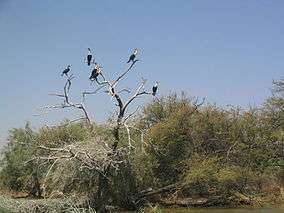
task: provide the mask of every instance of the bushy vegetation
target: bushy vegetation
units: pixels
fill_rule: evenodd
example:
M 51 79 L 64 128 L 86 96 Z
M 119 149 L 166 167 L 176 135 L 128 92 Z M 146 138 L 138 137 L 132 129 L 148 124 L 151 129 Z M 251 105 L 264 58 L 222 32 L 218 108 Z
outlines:
M 267 108 L 252 109 L 245 111 L 238 109 L 221 109 L 215 106 L 208 105 L 196 111 L 190 103 L 187 103 L 170 113 L 168 117 L 152 126 L 149 131 L 149 142 L 155 145 L 155 148 L 149 148 L 148 151 L 152 164 L 152 169 L 155 177 L 160 185 L 173 183 L 179 181 L 183 181 L 188 187 L 188 193 L 207 193 L 209 189 L 220 191 L 224 192 L 224 188 L 230 190 L 236 189 L 241 190 L 247 190 L 247 187 L 255 187 L 272 179 L 275 179 L 277 174 L 281 171 L 281 164 L 280 160 L 283 153 L 283 126 L 280 125 L 276 126 L 274 121 L 271 122 Z
M 133 148 L 129 148 L 127 157 L 116 169 L 111 181 L 111 204 L 126 208 L 131 207 L 132 198 L 138 193 L 144 190 L 156 189 L 173 184 L 179 186 L 158 197 L 166 197 L 175 194 L 179 197 L 214 196 L 230 197 L 237 193 L 249 195 L 271 193 L 280 193 L 280 187 L 284 179 L 284 108 L 283 81 L 274 82 L 273 95 L 263 105 L 246 110 L 236 107 L 222 108 L 209 104 L 197 106 L 194 100 L 183 94 L 179 96 L 175 94 L 155 99 L 150 104 L 146 105 L 143 111 L 137 119 L 133 120 L 132 124 L 137 130 L 132 132 Z M 10 131 L 9 141 L 2 154 L 0 177 L 1 188 L 14 191 L 25 192 L 34 197 L 48 197 L 72 195 L 90 197 L 97 188 L 99 173 L 83 167 L 77 161 L 69 160 L 59 161 L 53 165 L 54 160 L 50 159 L 43 161 L 38 156 L 44 156 L 49 151 L 38 147 L 60 148 L 70 145 L 87 149 L 97 148 L 97 143 L 93 143 L 93 137 L 100 137 L 107 143 L 112 140 L 112 134 L 106 127 L 93 125 L 91 129 L 80 123 L 71 124 L 67 121 L 55 127 L 44 127 L 36 131 L 28 124 L 23 128 L 14 129 Z M 125 129 L 121 136 L 124 145 L 129 143 Z M 141 131 L 144 136 L 141 141 Z

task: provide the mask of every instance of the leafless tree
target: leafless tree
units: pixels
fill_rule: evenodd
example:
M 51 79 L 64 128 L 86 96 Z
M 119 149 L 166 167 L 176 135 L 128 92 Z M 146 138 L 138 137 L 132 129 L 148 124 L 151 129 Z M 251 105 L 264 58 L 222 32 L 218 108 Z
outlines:
M 84 97 L 82 100 L 80 103 L 75 103 L 71 100 L 70 95 L 70 91 L 72 83 L 72 80 L 75 78 L 73 74 L 70 75 L 70 76 L 66 74 L 64 76 L 66 79 L 63 90 L 63 93 L 53 93 L 49 95 L 56 96 L 63 99 L 63 101 L 61 104 L 49 106 L 44 107 L 43 109 L 57 109 L 70 108 L 74 108 L 79 110 L 83 112 L 84 117 L 83 117 L 79 119 L 84 119 L 87 123 L 89 126 L 91 123 L 91 121 L 87 111 L 84 104 Z M 84 96 L 84 94 L 82 95 Z M 77 118 L 76 120 L 78 120 Z
M 123 80 L 126 75 L 130 72 L 138 60 L 134 60 L 125 72 L 124 72 L 113 81 L 107 79 L 101 70 L 100 75 L 103 81 L 99 81 L 96 77 L 97 84 L 101 86 L 96 90 L 92 92 L 85 92 L 84 95 L 95 94 L 98 90 L 107 87 L 107 94 L 114 98 L 116 102 L 116 106 L 118 109 L 116 116 L 114 125 L 112 126 L 114 139 L 112 146 L 112 151 L 109 155 L 109 159 L 116 155 L 120 141 L 120 130 L 125 127 L 128 137 L 128 143 L 130 148 L 132 147 L 131 142 L 130 128 L 136 128 L 127 124 L 127 121 L 137 112 L 138 108 L 133 112 L 126 114 L 128 108 L 134 100 L 144 95 L 152 95 L 152 93 L 145 90 L 146 79 L 143 79 L 134 91 L 128 98 L 127 100 L 123 100 L 121 96 L 121 92 L 125 91 L 131 93 L 130 91 L 126 89 L 118 90 L 117 87 L 121 80 Z M 112 168 L 110 164 L 99 176 L 99 185 L 98 191 L 96 195 L 96 204 L 99 210 L 103 212 L 104 210 L 104 206 L 108 201 L 110 193 L 109 179 L 112 175 Z
M 51 162 L 44 181 L 42 188 L 45 189 L 46 179 L 53 167 L 60 161 L 66 161 L 75 160 L 79 162 L 80 168 L 77 169 L 88 169 L 96 172 L 99 174 L 98 183 L 98 189 L 92 199 L 95 201 L 93 206 L 101 212 L 106 211 L 105 207 L 109 199 L 110 193 L 110 181 L 115 169 L 118 169 L 118 165 L 123 162 L 127 154 L 126 150 L 133 147 L 131 143 L 132 140 L 130 130 L 133 129 L 141 132 L 142 138 L 143 140 L 143 132 L 127 122 L 132 119 L 130 118 L 139 110 L 138 106 L 134 112 L 128 113 L 128 109 L 133 102 L 138 98 L 145 95 L 152 95 L 152 92 L 146 91 L 145 86 L 147 79 L 142 79 L 136 89 L 132 92 L 128 89 L 118 89 L 119 84 L 134 67 L 134 66 L 138 61 L 137 59 L 132 61 L 128 68 L 114 80 L 107 79 L 104 73 L 100 68 L 99 72 L 100 80 L 97 78 L 94 79 L 94 85 L 99 85 L 92 91 L 86 91 L 82 92 L 82 100 L 78 103 L 73 102 L 70 93 L 72 82 L 75 78 L 73 74 L 69 75 L 65 74 L 66 81 L 64 85 L 62 93 L 54 93 L 49 95 L 58 97 L 62 99 L 62 103 L 44 107 L 44 109 L 55 109 L 74 108 L 79 110 L 83 113 L 83 117 L 75 120 L 85 120 L 88 125 L 92 126 L 91 120 L 85 106 L 85 100 L 87 96 L 93 95 L 104 89 L 107 89 L 106 94 L 115 99 L 115 107 L 117 107 L 117 112 L 112 119 L 114 121 L 110 126 L 112 129 L 114 139 L 110 145 L 102 139 L 94 135 L 92 144 L 97 148 L 77 146 L 73 144 L 58 148 L 54 148 L 43 146 L 39 146 L 38 149 L 45 150 L 46 156 L 39 156 L 30 160 L 38 160 Z M 124 128 L 128 136 L 128 146 L 126 147 L 119 148 L 119 144 L 121 143 L 121 130 Z M 124 101 L 121 95 L 123 91 L 131 95 Z

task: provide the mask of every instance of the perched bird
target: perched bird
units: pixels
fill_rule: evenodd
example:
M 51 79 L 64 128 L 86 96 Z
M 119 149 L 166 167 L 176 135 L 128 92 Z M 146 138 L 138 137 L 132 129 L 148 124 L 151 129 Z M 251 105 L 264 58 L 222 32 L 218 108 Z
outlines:
M 111 92 L 114 96 L 115 92 L 115 91 L 113 87 L 111 88 Z
M 158 82 L 156 82 L 152 89 L 152 95 L 155 96 L 157 92 L 158 86 Z
M 93 69 L 90 77 L 89 78 L 91 81 L 96 80 L 97 80 L 97 78 L 101 72 L 101 68 L 96 62 L 95 65 L 94 69 Z
M 139 49 L 135 48 L 133 53 L 129 58 L 128 62 L 126 63 L 132 62 L 130 61 L 134 62 L 134 58 L 135 60 L 137 53 L 138 55 L 138 50 Z
M 109 86 L 108 91 L 104 91 L 107 93 L 112 97 L 115 96 L 115 91 L 113 87 L 114 86 Z
M 64 69 L 61 75 L 61 76 L 65 75 L 68 76 L 68 72 L 70 71 L 71 65 L 68 65 L 66 69 Z
M 88 48 L 87 61 L 88 66 L 90 66 L 92 59 L 92 55 L 91 50 L 92 49 Z

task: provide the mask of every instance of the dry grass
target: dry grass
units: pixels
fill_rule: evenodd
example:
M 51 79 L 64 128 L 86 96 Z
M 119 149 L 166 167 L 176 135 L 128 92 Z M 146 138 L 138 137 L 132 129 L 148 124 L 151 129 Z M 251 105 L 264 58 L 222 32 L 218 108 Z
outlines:
M 10 213 L 8 212 L 35 213 L 57 212 L 84 213 L 95 213 L 95 210 L 94 210 L 90 208 L 81 208 L 79 205 L 80 201 L 77 200 L 73 198 L 53 199 L 15 199 L 5 196 L 0 196 L 0 212 L 2 209 L 4 213 L 5 212 Z

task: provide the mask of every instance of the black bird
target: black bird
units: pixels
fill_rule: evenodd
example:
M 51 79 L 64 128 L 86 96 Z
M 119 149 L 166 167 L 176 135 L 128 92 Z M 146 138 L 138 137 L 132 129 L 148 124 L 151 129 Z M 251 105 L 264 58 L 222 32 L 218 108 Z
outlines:
M 112 94 L 115 94 L 115 91 L 113 87 L 111 89 Z
M 92 49 L 88 48 L 87 62 L 88 66 L 90 66 L 92 59 L 92 55 L 91 50 Z
M 61 76 L 65 75 L 68 76 L 68 72 L 70 71 L 71 65 L 68 65 L 66 69 L 64 69 L 61 75 Z
M 132 62 L 130 61 L 134 62 L 134 58 L 135 59 L 138 52 L 138 50 L 139 49 L 135 48 L 133 53 L 129 58 L 128 62 L 126 63 Z
M 95 65 L 94 69 L 93 69 L 90 77 L 88 78 L 92 81 L 93 80 L 97 80 L 97 78 L 101 72 L 101 71 L 100 67 L 101 68 L 96 62 Z
M 155 96 L 157 92 L 158 86 L 158 82 L 156 82 L 152 89 L 152 95 Z

